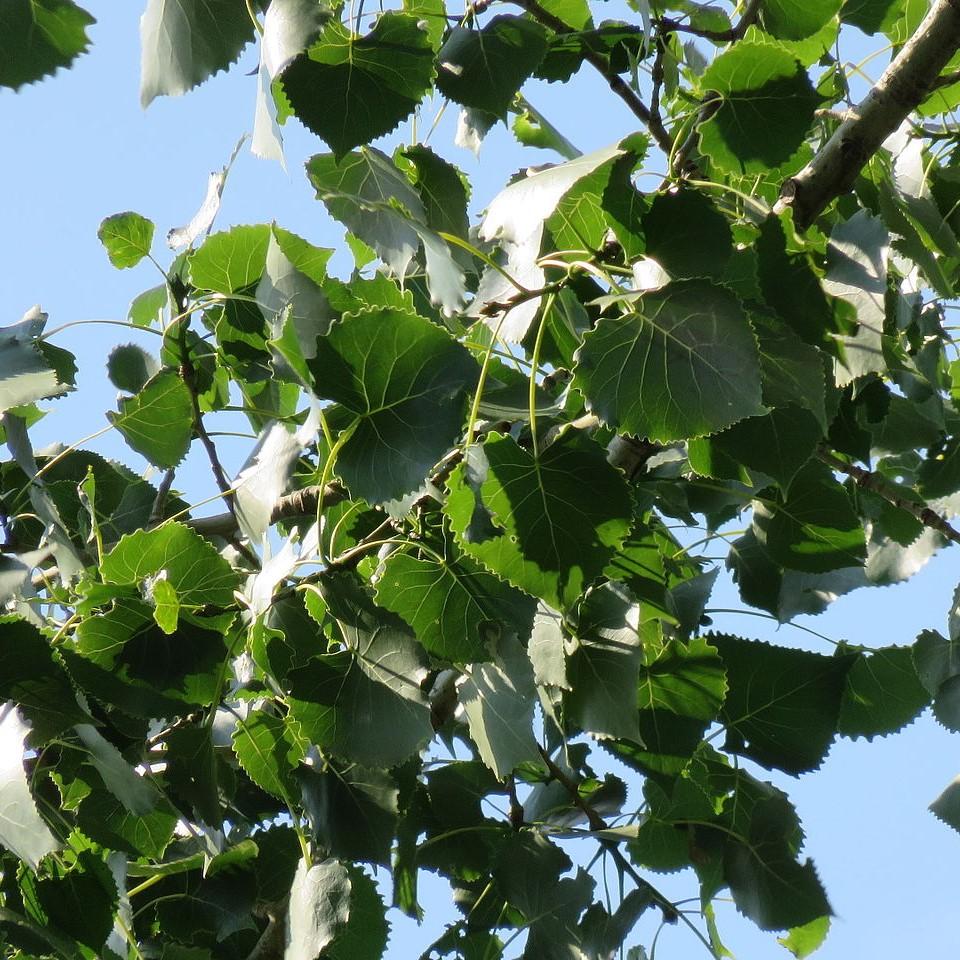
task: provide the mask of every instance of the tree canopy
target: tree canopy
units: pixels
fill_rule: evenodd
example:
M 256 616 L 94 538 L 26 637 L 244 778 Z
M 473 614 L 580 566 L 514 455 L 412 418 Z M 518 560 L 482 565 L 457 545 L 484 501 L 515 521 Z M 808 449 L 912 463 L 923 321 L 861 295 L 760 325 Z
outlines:
M 106 363 L 119 400 L 105 415 L 146 473 L 74 444 L 35 451 L 30 430 L 53 402 L 69 406 L 78 369 L 37 306 L 0 331 L 0 600 L 0 942 L 4 957 L 130 960 L 376 960 L 387 954 L 389 908 L 419 920 L 418 877 L 426 870 L 448 880 L 458 913 L 422 958 L 601 960 L 648 955 L 634 928 L 644 913 L 689 928 L 690 949 L 727 956 L 712 904 L 721 895 L 798 958 L 817 950 L 834 914 L 791 799 L 765 776 L 816 772 L 837 737 L 866 741 L 896 733 L 929 707 L 942 726 L 960 732 L 960 593 L 942 599 L 947 622 L 883 645 L 804 649 L 713 629 L 708 602 L 721 565 L 730 570 L 745 605 L 778 622 L 823 611 L 842 594 L 905 581 L 960 536 L 960 361 L 948 319 L 960 286 L 960 21 L 957 0 L 747 0 L 743 3 L 634 0 L 616 12 L 586 0 L 477 0 L 460 12 L 437 0 L 404 0 L 386 9 L 329 0 L 147 0 L 141 22 L 141 103 L 186 92 L 258 49 L 253 154 L 282 161 L 284 125 L 296 120 L 319 138 L 302 184 L 342 227 L 355 266 L 347 278 L 329 268 L 333 253 L 273 222 L 216 229 L 231 161 L 213 175 L 197 215 L 158 242 L 154 223 L 133 210 L 106 215 L 98 232 L 107 258 L 120 271 L 153 261 L 161 281 L 133 300 L 126 324 L 154 332 L 158 350 L 120 342 Z M 70 84 L 66 69 L 88 48 L 92 17 L 74 0 L 6 0 L 0 12 L 0 85 Z M 586 155 L 532 103 L 531 80 L 575 87 L 592 71 L 637 122 Z M 532 160 L 473 216 L 470 180 L 429 137 L 441 111 L 457 111 L 456 147 L 481 151 L 488 130 L 506 123 Z M 240 418 L 258 438 L 234 476 L 222 464 L 217 426 Z M 890 54 L 890 66 L 869 85 L 846 55 L 853 34 Z M 207 457 L 209 498 L 189 503 L 177 471 L 194 446 Z M 930 801 L 933 815 L 960 832 L 960 778 Z M 688 873 L 694 914 L 657 888 L 660 873 Z

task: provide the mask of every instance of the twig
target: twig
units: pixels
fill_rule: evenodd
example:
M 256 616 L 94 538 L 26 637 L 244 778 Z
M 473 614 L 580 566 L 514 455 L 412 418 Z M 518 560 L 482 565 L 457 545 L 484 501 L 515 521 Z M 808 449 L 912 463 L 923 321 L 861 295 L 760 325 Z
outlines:
M 818 458 L 832 469 L 850 476 L 859 486 L 872 491 L 893 505 L 907 512 L 925 526 L 938 531 L 948 540 L 960 544 L 960 533 L 942 516 L 925 504 L 906 499 L 880 475 L 843 460 L 827 450 L 820 449 L 817 454 Z
M 743 38 L 749 26 L 756 21 L 760 11 L 762 0 L 750 0 L 737 24 L 727 30 L 719 31 L 704 29 L 669 18 L 657 18 L 656 23 L 661 32 L 683 32 L 716 42 L 736 42 Z
M 608 60 L 601 54 L 585 45 L 583 56 L 584 60 L 589 63 L 603 76 L 611 90 L 622 100 L 635 116 L 645 124 L 662 150 L 668 154 L 672 151 L 672 139 L 659 117 L 655 117 L 640 97 L 619 74 L 612 69 Z M 536 20 L 561 36 L 577 32 L 557 16 L 547 10 L 536 0 L 511 0 L 518 6 L 525 10 Z
M 942 71 L 960 46 L 960 0 L 935 0 L 923 21 L 861 103 L 849 111 L 844 121 L 803 170 L 786 180 L 782 186 L 780 199 L 774 208 L 776 214 L 792 207 L 794 221 L 799 229 L 807 229 L 832 201 L 851 189 L 861 169 L 902 122 L 930 93 Z
M 939 76 L 934 81 L 931 87 L 932 90 L 940 89 L 960 82 L 960 71 L 953 71 L 953 72 Z
M 628 875 L 640 889 L 645 890 L 660 909 L 665 922 L 674 923 L 682 916 L 672 902 L 639 874 L 630 862 L 623 854 L 615 842 L 600 838 L 599 842 L 611 855 L 621 870 Z M 580 794 L 576 782 L 552 760 L 547 752 L 540 746 L 539 752 L 551 776 L 567 790 L 574 804 L 586 817 L 592 832 L 604 831 L 608 829 L 607 823 L 597 812 Z
M 165 473 L 159 485 L 147 522 L 147 527 L 150 528 L 157 525 L 162 521 L 171 487 L 175 474 L 175 468 L 170 468 Z

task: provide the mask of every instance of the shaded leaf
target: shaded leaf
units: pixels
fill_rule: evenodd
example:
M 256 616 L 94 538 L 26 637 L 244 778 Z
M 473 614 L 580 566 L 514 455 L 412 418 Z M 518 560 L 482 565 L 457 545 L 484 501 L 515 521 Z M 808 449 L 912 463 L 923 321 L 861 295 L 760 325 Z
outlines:
M 324 140 L 341 156 L 354 147 L 367 143 L 392 130 L 413 111 L 429 88 L 432 80 L 434 55 L 427 32 L 421 28 L 417 16 L 395 11 L 381 14 L 369 35 L 357 37 L 340 21 L 329 21 L 312 47 L 282 70 L 279 79 L 284 95 L 298 119 Z
M 749 757 L 764 766 L 798 774 L 819 766 L 836 734 L 847 673 L 851 666 L 851 657 L 828 657 L 806 651 L 790 649 L 726 635 L 710 635 L 710 643 L 718 649 L 726 668 L 728 690 L 720 716 L 726 728 L 726 749 Z M 794 926 L 813 917 L 785 922 L 782 927 Z
M 233 737 L 233 749 L 243 769 L 256 784 L 269 793 L 286 800 L 298 796 L 298 788 L 294 773 L 305 752 L 305 745 L 292 731 L 290 723 L 283 718 L 261 710 L 250 712 L 238 725 Z
M 108 356 L 107 365 L 107 373 L 112 385 L 131 394 L 135 394 L 142 390 L 146 383 L 159 372 L 159 364 L 154 356 L 135 344 L 128 344 L 115 347 Z
M 570 606 L 601 572 L 628 532 L 631 508 L 623 475 L 607 463 L 603 449 L 569 431 L 534 458 L 509 437 L 492 434 L 483 445 L 468 452 L 467 463 L 458 467 L 449 480 L 450 494 L 444 507 L 462 549 L 502 578 L 560 610 Z
M 335 400 L 356 417 L 359 423 L 337 459 L 337 471 L 354 494 L 374 504 L 392 500 L 419 488 L 430 470 L 455 442 L 462 426 L 467 391 L 472 388 L 477 376 L 477 366 L 468 352 L 439 327 L 412 312 L 387 308 L 371 308 L 346 316 L 332 326 L 328 335 L 317 341 L 316 356 L 308 362 L 317 395 Z
M 675 282 L 641 297 L 636 311 L 619 318 L 602 318 L 577 350 L 576 380 L 586 396 L 588 405 L 606 424 L 662 443 L 718 431 L 744 418 L 766 412 L 761 402 L 759 361 L 755 337 L 740 302 L 723 287 L 697 280 Z

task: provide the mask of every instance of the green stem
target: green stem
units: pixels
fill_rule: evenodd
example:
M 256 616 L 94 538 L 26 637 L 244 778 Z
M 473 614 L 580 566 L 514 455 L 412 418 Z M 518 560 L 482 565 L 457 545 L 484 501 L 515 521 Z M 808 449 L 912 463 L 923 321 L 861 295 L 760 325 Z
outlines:
M 334 465 L 339 452 L 349 440 L 360 421 L 358 417 L 342 431 L 330 448 L 321 473 L 320 489 L 324 491 L 332 478 Z M 323 541 L 321 524 L 325 505 L 322 497 L 318 500 L 316 518 L 318 537 L 318 549 L 320 556 L 320 561 L 325 564 L 329 561 Z M 330 434 L 324 418 L 321 418 L 325 434 L 329 438 Z
M 536 402 L 537 375 L 540 365 L 540 356 L 547 319 L 552 308 L 555 298 L 555 294 L 551 293 L 546 296 L 541 314 L 538 330 L 531 357 L 531 371 L 529 381 L 528 404 L 528 412 L 532 442 L 532 448 L 534 459 L 538 458 L 539 450 L 538 446 Z

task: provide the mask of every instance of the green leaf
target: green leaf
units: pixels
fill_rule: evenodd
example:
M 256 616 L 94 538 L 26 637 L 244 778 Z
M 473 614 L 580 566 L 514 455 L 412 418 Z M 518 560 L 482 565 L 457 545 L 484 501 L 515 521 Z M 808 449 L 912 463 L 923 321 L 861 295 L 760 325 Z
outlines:
M 621 587 L 607 583 L 588 594 L 580 609 L 576 633 L 578 644 L 566 663 L 569 691 L 564 694 L 565 715 L 582 730 L 600 738 L 623 738 L 641 743 L 638 722 L 638 682 L 642 657 L 641 642 L 638 631 L 639 607 Z
M 482 446 L 468 450 L 467 463 L 458 467 L 449 480 L 450 494 L 444 507 L 462 549 L 505 580 L 561 610 L 569 607 L 601 572 L 628 532 L 631 514 L 628 492 L 622 475 L 607 463 L 603 448 L 568 431 L 535 458 L 511 438 L 492 434 Z
M 778 942 L 789 951 L 799 960 L 804 960 L 818 950 L 825 940 L 829 932 L 831 923 L 829 916 L 822 916 L 790 930 L 787 936 L 778 938 Z
M 349 861 L 364 861 L 388 866 L 398 819 L 398 787 L 394 778 L 384 770 L 359 766 L 330 764 L 323 771 L 304 767 L 297 773 L 306 808 L 318 844 L 333 856 Z
M 84 619 L 77 627 L 75 645 L 63 648 L 62 653 L 69 671 L 80 687 L 99 700 L 116 706 L 128 714 L 143 717 L 173 717 L 190 712 L 190 707 L 209 705 L 222 692 L 220 681 L 227 652 L 223 634 L 218 630 L 181 622 L 176 633 L 167 635 L 156 625 L 151 607 L 141 601 L 132 599 L 117 600 L 111 608 Z
M 190 281 L 198 288 L 226 294 L 230 294 L 250 286 L 259 280 L 264 270 L 268 248 L 272 234 L 269 225 L 259 224 L 248 226 L 239 226 L 211 235 L 190 256 L 189 263 Z
M 828 657 L 805 651 L 780 647 L 727 635 L 710 635 L 710 643 L 718 649 L 726 668 L 728 691 L 721 713 L 721 720 L 726 728 L 726 750 L 749 757 L 764 766 L 797 774 L 818 768 L 836 734 L 847 673 L 851 665 L 851 657 Z M 781 924 L 783 928 L 805 923 L 812 916 Z
M 169 634 L 176 632 L 180 609 L 180 603 L 176 592 L 172 585 L 165 579 L 157 579 L 152 582 L 150 594 L 153 602 L 154 620 L 164 633 Z
M 303 859 L 298 866 L 290 892 L 284 960 L 314 960 L 346 927 L 350 912 L 351 882 L 347 867 L 338 860 L 329 858 L 310 866 Z
M 61 846 L 38 813 L 29 785 L 24 764 L 26 746 L 31 730 L 30 725 L 21 718 L 15 704 L 8 701 L 0 706 L 0 844 L 36 871 L 42 858 Z
M 803 342 L 790 328 L 782 325 L 772 326 L 755 317 L 755 328 L 758 338 L 760 356 L 763 402 L 772 407 L 802 406 L 814 415 L 823 433 L 830 429 L 825 404 L 826 393 L 824 355 L 815 347 Z
M 150 253 L 154 232 L 154 223 L 136 212 L 126 212 L 113 215 L 103 220 L 98 231 L 98 237 L 105 248 L 112 265 L 120 269 L 133 267 Z
M 139 585 L 163 571 L 182 605 L 195 607 L 212 606 L 229 607 L 234 603 L 233 592 L 239 585 L 239 576 L 210 543 L 184 524 L 173 522 L 151 530 L 141 530 L 126 536 L 102 559 L 101 574 L 106 583 Z
M 380 151 L 368 147 L 338 158 L 330 154 L 319 154 L 311 157 L 307 164 L 308 178 L 332 216 L 344 223 L 351 232 L 372 248 L 394 274 L 401 278 L 405 276 L 419 246 L 419 237 L 410 220 L 399 212 L 397 204 L 415 219 L 425 219 L 426 211 L 420 196 L 402 172 Z
M 316 356 L 308 362 L 317 395 L 334 400 L 357 418 L 357 426 L 338 456 L 337 471 L 353 494 L 375 504 L 396 499 L 419 488 L 429 472 L 456 441 L 463 424 L 466 395 L 476 382 L 477 367 L 469 353 L 440 328 L 412 312 L 389 308 L 372 308 L 345 316 L 332 326 L 328 335 L 317 340 Z
M 96 22 L 88 12 L 70 0 L 7 0 L 0 11 L 0 85 L 17 89 L 24 84 L 33 82 L 71 65 L 75 58 L 86 51 L 89 43 L 85 29 Z
M 726 671 L 723 661 L 715 647 L 702 638 L 694 638 L 686 642 L 670 640 L 641 668 L 639 680 L 639 704 L 642 710 L 665 711 L 680 716 L 709 722 L 715 720 L 723 704 L 727 690 Z
M 721 277 L 733 252 L 731 229 L 728 222 L 709 198 L 694 188 L 685 187 L 676 192 L 658 194 L 644 216 L 643 224 L 646 237 L 646 254 L 658 262 L 672 278 L 705 277 Z
M 467 679 L 459 688 L 458 696 L 464 710 L 471 736 L 483 761 L 501 781 L 511 774 L 519 764 L 530 761 L 539 766 L 541 762 L 533 727 L 536 694 L 531 666 L 520 643 L 512 636 L 499 641 L 497 663 L 473 665 L 467 674 Z
M 177 466 L 189 450 L 193 432 L 193 408 L 190 391 L 177 372 L 166 369 L 153 377 L 135 396 L 121 399 L 118 414 L 108 410 L 107 417 L 123 436 L 130 447 L 145 457 L 156 466 L 166 469 Z
M 843 0 L 764 0 L 760 14 L 760 22 L 766 32 L 777 38 L 787 40 L 799 40 L 814 35 L 831 21 L 837 14 L 843 4 Z
M 117 902 L 117 889 L 107 865 L 94 853 L 84 850 L 78 857 L 77 864 L 62 876 L 41 878 L 36 887 L 37 898 L 48 923 L 97 952 L 102 948 L 112 929 Z
M 142 106 L 146 107 L 158 95 L 179 95 L 191 89 L 234 62 L 243 48 L 255 35 L 254 26 L 245 7 L 231 0 L 149 0 L 139 23 L 142 50 L 140 96 Z
M 367 143 L 391 131 L 413 111 L 430 87 L 434 70 L 434 54 L 427 31 L 420 27 L 418 16 L 394 11 L 380 14 L 372 32 L 362 37 L 354 36 L 344 24 L 333 20 L 324 27 L 319 38 L 308 50 L 282 70 L 279 80 L 284 95 L 298 119 L 325 140 L 340 157 L 356 146 Z
M 676 281 L 639 299 L 636 311 L 619 318 L 602 318 L 586 337 L 576 356 L 575 380 L 586 396 L 588 407 L 610 426 L 663 443 L 716 432 L 744 418 L 765 413 L 761 400 L 760 371 L 756 340 L 739 300 L 723 288 L 701 280 Z
M 848 673 L 841 708 L 838 731 L 842 736 L 871 738 L 896 732 L 912 721 L 930 702 L 930 696 L 918 677 L 911 647 L 890 646 L 870 653 L 860 653 Z
M 719 456 L 773 478 L 783 490 L 788 490 L 793 479 L 804 464 L 810 459 L 822 437 L 822 429 L 810 411 L 794 406 L 776 408 L 766 415 L 743 420 L 724 431 L 708 438 L 693 440 L 688 443 L 688 454 L 693 470 L 706 476 L 720 476 L 710 468 L 715 458 Z
M 159 284 L 138 295 L 131 301 L 127 314 L 127 319 L 136 326 L 143 327 L 149 327 L 155 324 L 162 324 L 163 315 L 168 303 L 168 289 L 166 284 Z
M 145 350 L 134 344 L 116 346 L 107 357 L 107 373 L 112 385 L 131 394 L 135 394 L 142 390 L 146 383 L 159 372 L 160 367 L 156 358 Z
M 53 648 L 32 623 L 7 617 L 0 619 L 0 701 L 16 701 L 31 730 L 31 747 L 44 743 L 74 724 L 86 722 L 90 719 L 78 704 L 68 676 L 54 655 Z
M 861 522 L 845 489 L 834 480 L 828 468 L 819 462 L 810 462 L 792 480 L 788 495 L 771 509 L 758 503 L 754 507 L 753 529 L 773 560 L 790 569 L 814 573 L 820 573 L 861 564 L 866 554 L 865 536 Z
M 960 644 L 956 636 L 956 631 L 952 627 L 950 640 L 945 639 L 937 631 L 925 630 L 919 634 L 913 648 L 914 663 L 920 680 L 926 689 L 933 697 L 933 709 L 935 717 L 949 729 L 960 732 Z
M 233 748 L 242 768 L 255 783 L 269 793 L 282 799 L 298 797 L 299 791 L 294 772 L 305 754 L 305 744 L 291 729 L 290 723 L 283 718 L 261 710 L 252 712 L 238 724 L 233 736 Z
M 217 762 L 215 757 L 211 729 L 206 726 L 186 726 L 172 731 L 165 739 L 167 768 L 165 774 L 167 784 L 177 798 L 185 800 L 193 809 L 197 817 L 210 826 L 221 826 L 223 819 L 218 790 Z
M 729 885 L 738 910 L 764 930 L 775 930 L 793 928 L 833 914 L 811 860 L 801 864 L 795 859 L 785 835 L 792 827 L 787 801 L 779 797 L 772 797 L 757 804 L 750 819 L 750 832 L 746 843 L 728 843 L 724 856 L 724 877 Z
M 288 677 L 291 712 L 310 741 L 340 757 L 370 766 L 392 766 L 401 763 L 424 746 L 433 734 L 429 708 L 424 700 L 400 695 L 384 684 L 370 678 L 349 653 L 341 652 L 316 658 L 307 665 L 291 671 Z
M 779 168 L 792 159 L 804 142 L 820 100 L 805 70 L 788 49 L 775 43 L 741 41 L 718 56 L 700 78 L 700 90 L 718 95 L 716 111 L 699 124 L 700 148 L 721 171 L 734 174 L 767 174 L 770 168 Z
M 386 561 L 376 583 L 377 603 L 402 617 L 412 628 L 427 651 L 444 659 L 462 663 L 491 659 L 490 645 L 507 628 L 525 636 L 529 632 L 534 610 L 534 600 L 506 584 L 451 545 L 447 545 L 444 559 L 435 554 L 425 554 L 418 558 L 406 553 L 393 553 Z
M 334 942 L 323 955 L 331 960 L 380 960 L 385 954 L 389 932 L 385 908 L 376 884 L 365 872 L 355 865 L 349 865 L 350 891 L 349 919 L 346 928 L 339 933 Z
M 440 67 L 437 78 L 437 88 L 446 97 L 464 106 L 482 110 L 499 117 L 504 117 L 520 87 L 532 74 L 546 53 L 546 39 L 544 29 L 536 21 L 512 15 L 497 15 L 480 30 L 454 26 L 437 56 Z

